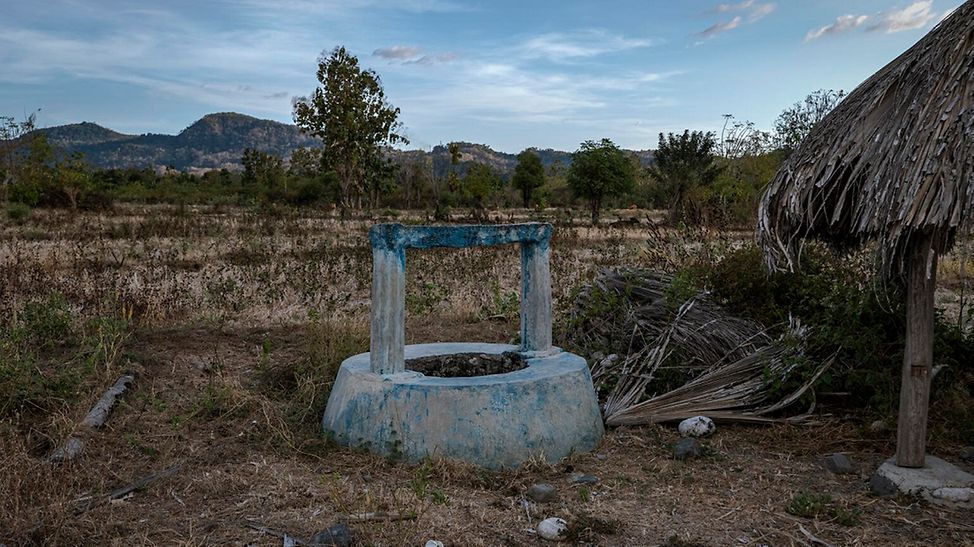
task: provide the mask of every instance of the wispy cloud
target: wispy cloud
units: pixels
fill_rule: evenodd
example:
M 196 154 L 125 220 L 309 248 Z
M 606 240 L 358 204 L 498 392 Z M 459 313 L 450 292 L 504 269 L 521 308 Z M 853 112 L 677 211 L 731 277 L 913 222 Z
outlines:
M 379 57 L 394 62 L 399 62 L 403 64 L 431 65 L 455 61 L 459 57 L 453 53 L 425 54 L 422 48 L 411 46 L 406 46 L 398 45 L 390 47 L 380 48 L 373 51 L 373 56 Z
M 808 31 L 805 37 L 806 42 L 820 38 L 827 35 L 834 35 L 846 32 L 862 25 L 870 18 L 865 15 L 854 15 L 849 14 L 840 16 L 832 23 L 813 30 Z
M 933 5 L 933 0 L 921 0 L 912 3 L 903 8 L 889 10 L 873 15 L 856 15 L 848 14 L 840 16 L 832 23 L 819 28 L 808 31 L 805 37 L 806 42 L 828 36 L 841 34 L 866 25 L 866 31 L 892 33 L 922 28 L 936 20 L 942 20 L 953 10 L 949 10 L 940 14 L 932 9 Z
M 570 33 L 547 33 L 532 37 L 526 40 L 517 48 L 520 56 L 531 59 L 544 58 L 554 61 L 564 61 L 581 58 L 588 58 L 610 53 L 653 46 L 657 41 L 646 38 L 631 38 L 601 30 L 583 30 Z
M 698 33 L 698 35 L 704 38 L 710 38 L 719 34 L 739 27 L 742 20 L 742 16 L 736 16 L 729 21 L 723 22 L 719 22 Z
M 925 26 L 937 17 L 937 12 L 932 11 L 932 0 L 922 0 L 913 3 L 902 9 L 894 9 L 881 14 L 875 24 L 869 27 L 869 31 L 881 31 L 887 33 L 892 33 L 920 28 Z
M 702 31 L 698 32 L 697 36 L 708 39 L 725 32 L 738 28 L 744 23 L 754 23 L 776 11 L 777 4 L 771 2 L 763 3 L 752 0 L 744 0 L 738 3 L 720 3 L 708 13 L 717 14 L 739 13 L 731 19 L 717 22 Z
M 373 55 L 384 59 L 406 61 L 417 58 L 421 55 L 422 51 L 420 48 L 412 46 L 404 46 L 398 45 L 389 47 L 374 49 Z

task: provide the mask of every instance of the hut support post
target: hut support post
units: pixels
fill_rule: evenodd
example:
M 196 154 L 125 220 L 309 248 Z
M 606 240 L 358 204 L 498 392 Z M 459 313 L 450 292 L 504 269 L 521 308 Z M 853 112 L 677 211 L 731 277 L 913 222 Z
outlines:
M 915 242 L 907 263 L 906 308 L 906 326 L 905 347 L 900 398 L 897 439 L 896 466 L 916 468 L 924 467 L 929 397 L 933 354 L 934 299 L 937 262 L 937 256 L 932 250 L 932 234 L 927 233 L 919 236 Z

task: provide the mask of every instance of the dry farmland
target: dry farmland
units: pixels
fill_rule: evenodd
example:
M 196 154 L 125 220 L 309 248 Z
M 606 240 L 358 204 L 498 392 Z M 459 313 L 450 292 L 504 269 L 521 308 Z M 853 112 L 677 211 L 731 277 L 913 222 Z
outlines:
M 27 219 L 0 223 L 0 311 L 7 326 L 33 324 L 37 329 L 8 337 L 43 349 L 43 358 L 8 352 L 8 382 L 29 377 L 34 384 L 18 386 L 0 417 L 0 541 L 9 545 L 281 545 L 278 531 L 306 539 L 350 514 L 377 513 L 393 518 L 349 523 L 358 545 L 421 545 L 433 538 L 450 545 L 535 545 L 544 543 L 531 532 L 541 517 L 560 516 L 570 522 L 575 543 L 601 545 L 940 545 L 974 544 L 972 515 L 907 498 L 879 499 L 868 494 L 868 474 L 893 451 L 894 430 L 868 427 L 865 418 L 830 415 L 805 426 L 721 426 L 700 460 L 684 463 L 670 458 L 675 428 L 654 426 L 613 429 L 596 451 L 550 465 L 539 460 L 518 470 L 493 472 L 437 459 L 410 465 L 327 444 L 318 423 L 335 369 L 344 357 L 367 349 L 371 256 L 366 233 L 374 218 L 340 222 L 333 214 L 309 210 L 124 206 L 103 214 L 37 210 Z M 410 252 L 407 267 L 407 341 L 510 341 L 518 332 L 519 257 L 515 247 Z M 750 233 L 656 229 L 646 222 L 655 212 L 619 211 L 618 218 L 639 218 L 643 223 L 592 228 L 577 220 L 556 225 L 551 264 L 557 323 L 571 303 L 572 292 L 606 266 L 638 266 L 672 271 L 691 260 L 715 260 L 750 237 Z M 70 463 L 52 464 L 45 459 L 72 431 L 98 397 L 124 370 L 136 373 L 135 383 L 103 429 L 83 433 L 84 455 Z M 966 258 L 947 257 L 941 303 L 956 309 Z M 844 451 L 861 465 L 861 474 L 833 475 L 820 466 L 822 456 Z M 558 487 L 559 501 L 543 505 L 522 504 L 525 488 L 541 481 Z M 123 495 L 112 497 L 111 491 L 167 469 L 167 475 Z M 803 516 L 787 510 L 796 499 L 819 499 L 821 508 Z M 950 455 L 959 447 L 934 435 L 931 452 Z M 530 213 L 492 212 L 495 221 L 532 220 Z M 596 484 L 572 485 L 568 477 L 576 471 L 597 476 Z M 417 214 L 399 221 L 423 221 Z

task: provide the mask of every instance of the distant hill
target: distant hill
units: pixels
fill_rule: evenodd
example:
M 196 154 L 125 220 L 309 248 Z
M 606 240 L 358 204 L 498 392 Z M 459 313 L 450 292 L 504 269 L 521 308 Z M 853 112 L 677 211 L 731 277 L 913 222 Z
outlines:
M 218 113 L 205 116 L 174 136 L 159 134 L 125 135 L 89 122 L 54 127 L 36 130 L 45 134 L 51 143 L 69 152 L 82 152 L 91 164 L 103 168 L 170 166 L 180 170 L 240 169 L 240 160 L 245 148 L 252 148 L 286 157 L 300 147 L 313 146 L 319 141 L 301 133 L 296 126 L 234 113 Z
M 81 152 L 92 165 L 101 168 L 147 167 L 170 167 L 186 171 L 200 171 L 225 168 L 236 171 L 242 168 L 240 162 L 244 149 L 252 148 L 287 158 L 298 148 L 318 145 L 319 140 L 301 133 L 296 126 L 229 112 L 206 115 L 176 135 L 153 134 L 133 135 L 123 134 L 90 122 L 51 127 L 36 130 L 45 134 L 52 144 L 70 153 Z M 489 165 L 505 176 L 512 174 L 517 161 L 516 155 L 493 150 L 487 145 L 460 142 L 461 162 L 457 169 L 462 175 L 470 164 L 475 162 Z M 446 146 L 440 145 L 428 152 L 421 150 L 389 150 L 392 159 L 400 163 L 422 160 L 427 156 L 432 156 L 434 176 L 443 177 L 451 170 L 450 155 Z M 546 168 L 567 169 L 571 162 L 571 152 L 539 148 L 538 152 Z M 653 160 L 651 151 L 636 151 L 643 164 L 647 165 Z

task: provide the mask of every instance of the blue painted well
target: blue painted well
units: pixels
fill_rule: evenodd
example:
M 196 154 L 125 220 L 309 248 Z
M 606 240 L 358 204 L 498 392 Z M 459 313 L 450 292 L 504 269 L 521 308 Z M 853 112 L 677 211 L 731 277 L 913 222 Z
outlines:
M 539 456 L 553 462 L 573 452 L 584 452 L 594 448 L 604 432 L 601 415 L 585 359 L 556 349 L 548 355 L 528 355 L 527 368 L 505 374 L 458 378 L 429 377 L 412 371 L 389 375 L 371 373 L 369 353 L 349 357 L 341 366 L 323 418 L 323 426 L 341 445 L 366 447 L 373 451 L 414 461 L 430 455 L 459 459 L 491 468 L 512 467 Z M 406 358 L 457 353 L 499 353 L 518 350 L 515 346 L 501 344 L 451 343 L 406 346 Z

